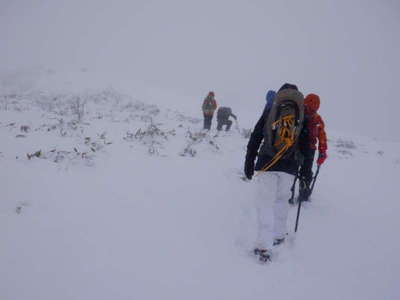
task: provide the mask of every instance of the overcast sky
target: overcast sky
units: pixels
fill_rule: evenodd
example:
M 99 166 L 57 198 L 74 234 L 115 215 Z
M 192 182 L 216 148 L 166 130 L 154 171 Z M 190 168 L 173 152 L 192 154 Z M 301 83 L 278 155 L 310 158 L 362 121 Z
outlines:
M 152 100 L 166 105 L 170 97 L 161 97 L 163 91 L 178 95 L 172 105 L 197 112 L 203 97 L 210 90 L 214 90 L 219 103 L 231 106 L 246 126 L 255 123 L 263 106 L 267 89 L 277 89 L 285 82 L 296 83 L 305 94 L 312 92 L 320 95 L 322 102 L 320 111 L 330 129 L 352 133 L 400 140 L 398 118 L 400 108 L 397 90 L 400 70 L 400 0 L 286 1 L 248 0 L 244 1 L 226 0 L 179 1 L 91 0 L 0 0 L 0 68 L 3 80 L 12 71 L 28 72 L 39 68 L 55 70 L 59 72 L 79 70 L 85 68 L 92 74 L 102 74 L 117 85 L 123 78 L 134 86 L 137 81 L 158 91 Z

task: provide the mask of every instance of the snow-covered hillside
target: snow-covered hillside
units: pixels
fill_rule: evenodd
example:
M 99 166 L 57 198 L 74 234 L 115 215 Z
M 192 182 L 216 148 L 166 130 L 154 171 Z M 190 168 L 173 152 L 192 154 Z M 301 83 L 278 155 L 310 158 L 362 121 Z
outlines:
M 142 102 L 110 88 L 86 92 L 51 92 L 35 91 L 1 94 L 0 99 L 0 178 L 2 195 L 0 203 L 0 300 L 177 299 L 398 299 L 400 295 L 398 280 L 400 273 L 400 241 L 397 236 L 399 204 L 398 189 L 398 173 L 400 169 L 400 145 L 358 137 L 349 137 L 329 131 L 329 159 L 322 168 L 312 200 L 302 211 L 299 230 L 276 254 L 274 261 L 267 265 L 258 265 L 249 254 L 254 245 L 257 227 L 254 183 L 242 180 L 242 169 L 249 130 L 236 125 L 230 133 L 202 132 L 202 117 Z M 288 227 L 293 231 L 296 209 L 291 209 Z

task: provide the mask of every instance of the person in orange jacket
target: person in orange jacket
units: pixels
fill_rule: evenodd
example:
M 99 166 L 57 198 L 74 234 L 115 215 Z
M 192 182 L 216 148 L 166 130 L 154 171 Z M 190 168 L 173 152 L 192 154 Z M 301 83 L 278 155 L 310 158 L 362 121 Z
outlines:
M 207 96 L 204 100 L 203 102 L 202 109 L 204 117 L 204 124 L 203 128 L 209 130 L 211 129 L 211 126 L 213 115 L 217 107 L 217 105 L 214 92 L 210 91 Z
M 303 143 L 307 143 L 304 148 L 308 149 L 305 154 L 304 161 L 300 170 L 299 176 L 300 180 L 300 191 L 299 200 L 304 201 L 309 200 L 310 192 L 310 186 L 313 176 L 312 168 L 317 147 L 318 142 L 318 154 L 317 165 L 319 166 L 323 164 L 327 157 L 327 140 L 324 122 L 322 118 L 317 112 L 320 106 L 320 99 L 318 95 L 311 93 L 305 97 L 304 101 L 305 113 L 304 117 L 305 119 L 305 131 L 306 138 L 302 139 Z

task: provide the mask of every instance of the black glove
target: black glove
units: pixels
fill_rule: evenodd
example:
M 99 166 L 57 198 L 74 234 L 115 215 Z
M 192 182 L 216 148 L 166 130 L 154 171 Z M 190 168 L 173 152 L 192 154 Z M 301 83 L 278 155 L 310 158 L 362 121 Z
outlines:
M 251 180 L 253 175 L 254 175 L 254 161 L 246 159 L 244 170 L 244 172 L 246 176 L 247 179 Z

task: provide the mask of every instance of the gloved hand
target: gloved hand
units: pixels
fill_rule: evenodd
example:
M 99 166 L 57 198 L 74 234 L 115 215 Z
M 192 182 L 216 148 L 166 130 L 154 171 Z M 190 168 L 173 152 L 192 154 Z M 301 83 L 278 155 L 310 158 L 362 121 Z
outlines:
M 318 157 L 317 164 L 319 166 L 323 164 L 327 157 L 327 156 L 326 152 L 320 152 Z
M 246 160 L 245 164 L 244 171 L 245 174 L 247 179 L 251 180 L 253 175 L 254 175 L 254 161 L 250 160 Z

